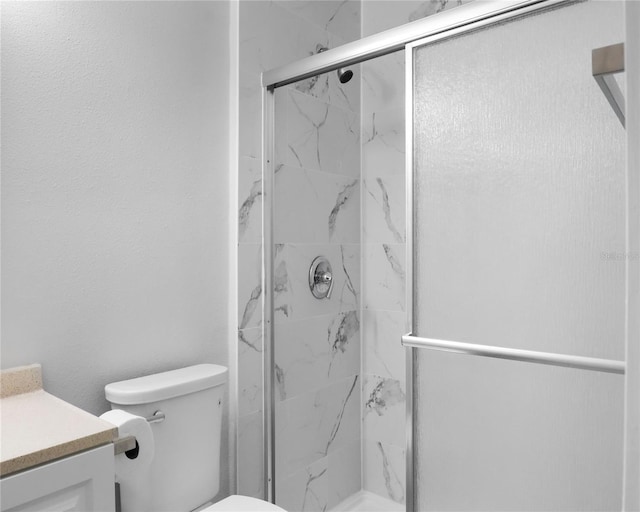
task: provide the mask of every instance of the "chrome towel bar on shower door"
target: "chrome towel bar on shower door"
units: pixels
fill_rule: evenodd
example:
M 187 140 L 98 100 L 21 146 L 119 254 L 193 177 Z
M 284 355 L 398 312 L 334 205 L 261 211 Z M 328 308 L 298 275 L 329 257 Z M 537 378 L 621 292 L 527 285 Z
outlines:
M 471 355 L 504 359 L 557 366 L 620 374 L 625 374 L 625 362 L 621 361 L 543 352 L 484 345 L 451 341 L 413 336 L 412 334 L 402 335 L 402 344 L 406 347 L 423 348 L 433 350 L 453 352 Z

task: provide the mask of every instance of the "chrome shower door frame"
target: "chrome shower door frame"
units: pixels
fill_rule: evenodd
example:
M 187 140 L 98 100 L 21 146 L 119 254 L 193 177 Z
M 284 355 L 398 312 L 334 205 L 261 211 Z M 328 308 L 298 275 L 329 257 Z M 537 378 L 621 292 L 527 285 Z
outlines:
M 267 501 L 276 502 L 274 358 L 275 349 L 273 267 L 275 257 L 273 239 L 274 180 L 275 170 L 275 89 L 322 73 L 356 64 L 405 49 L 406 94 L 405 103 L 406 137 L 406 245 L 406 332 L 413 332 L 413 218 L 413 48 L 435 41 L 454 36 L 525 14 L 563 4 L 570 4 L 577 0 L 488 0 L 481 2 L 474 2 L 376 34 L 262 73 L 262 123 L 263 242 L 262 277 L 264 294 L 263 309 L 264 342 L 263 347 L 263 397 L 264 481 Z M 413 421 L 414 348 L 406 347 L 406 512 L 415 512 L 414 498 Z
M 275 504 L 275 434 L 274 347 L 275 338 L 274 323 L 274 289 L 273 285 L 274 257 L 273 230 L 274 206 L 273 198 L 275 171 L 274 161 L 275 153 L 275 86 L 262 88 L 262 188 L 263 203 L 262 256 L 263 302 L 263 446 L 263 467 L 265 498 L 270 502 Z

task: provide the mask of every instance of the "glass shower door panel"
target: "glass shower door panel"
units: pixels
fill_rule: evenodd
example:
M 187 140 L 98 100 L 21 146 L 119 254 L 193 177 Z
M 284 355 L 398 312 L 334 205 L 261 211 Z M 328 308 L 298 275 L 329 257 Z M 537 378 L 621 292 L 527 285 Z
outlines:
M 418 353 L 416 390 L 417 416 L 416 443 L 419 455 L 416 460 L 416 510 L 421 511 L 621 511 L 624 377 L 619 375 L 449 353 L 422 350 Z
M 622 2 L 579 2 L 414 49 L 414 331 L 415 336 L 503 347 L 620 360 L 624 360 L 625 242 L 625 191 L 624 130 L 591 74 L 591 49 L 624 41 Z M 416 383 L 414 410 L 417 510 L 615 510 L 621 507 L 623 377 L 615 375 L 416 349 Z
M 624 358 L 625 184 L 624 130 L 591 74 L 591 49 L 624 41 L 622 2 L 583 2 L 415 49 L 414 52 L 415 247 L 418 284 L 415 295 L 415 332 L 423 337 L 620 360 Z

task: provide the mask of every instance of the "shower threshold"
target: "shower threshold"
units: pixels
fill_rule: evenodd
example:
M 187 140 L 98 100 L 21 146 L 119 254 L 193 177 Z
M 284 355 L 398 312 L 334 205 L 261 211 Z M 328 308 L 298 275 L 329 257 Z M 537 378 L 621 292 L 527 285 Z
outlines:
M 404 512 L 405 506 L 396 502 L 382 497 L 376 494 L 366 491 L 361 491 L 349 497 L 327 512 Z

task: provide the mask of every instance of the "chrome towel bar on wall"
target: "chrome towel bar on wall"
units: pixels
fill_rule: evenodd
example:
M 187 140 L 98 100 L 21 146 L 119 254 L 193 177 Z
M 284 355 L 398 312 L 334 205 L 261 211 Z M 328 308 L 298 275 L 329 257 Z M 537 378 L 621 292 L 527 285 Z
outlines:
M 621 361 L 536 351 L 475 344 L 418 337 L 411 334 L 402 335 L 402 343 L 404 347 L 424 348 L 434 350 L 519 361 L 603 372 L 621 374 L 625 373 L 625 362 Z
M 613 75 L 624 71 L 624 42 L 612 45 L 598 48 L 592 50 L 592 74 L 621 123 L 624 128 L 625 125 L 625 98 L 620 88 Z

